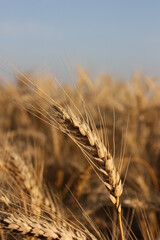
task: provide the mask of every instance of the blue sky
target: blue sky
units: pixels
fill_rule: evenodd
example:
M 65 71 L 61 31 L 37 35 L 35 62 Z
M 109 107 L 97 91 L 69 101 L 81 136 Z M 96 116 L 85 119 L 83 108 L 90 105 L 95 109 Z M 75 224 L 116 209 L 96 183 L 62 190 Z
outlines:
M 23 70 L 38 69 L 45 69 L 45 63 L 55 75 L 63 72 L 70 71 L 71 68 L 75 69 L 79 65 L 86 69 L 92 74 L 107 73 L 126 78 L 130 76 L 137 70 L 144 74 L 148 74 L 152 76 L 160 76 L 160 1 L 136 0 L 131 1 L 127 0 L 116 1 L 104 0 L 25 0 L 4 0 L 0 0 L 0 56 L 9 59 L 15 63 Z

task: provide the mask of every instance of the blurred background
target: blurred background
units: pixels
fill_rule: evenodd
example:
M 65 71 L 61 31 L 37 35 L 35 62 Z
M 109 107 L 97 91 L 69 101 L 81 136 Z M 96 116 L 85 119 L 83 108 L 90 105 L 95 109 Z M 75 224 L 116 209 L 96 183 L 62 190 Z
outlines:
M 57 226 L 61 226 L 61 218 L 70 223 L 80 223 L 79 230 L 84 225 L 87 229 L 100 239 L 119 239 L 119 231 L 117 218 L 107 190 L 97 175 L 99 168 L 99 173 L 104 173 L 106 179 L 107 164 L 96 160 L 101 150 L 99 137 L 113 157 L 116 167 L 120 173 L 124 189 L 121 199 L 125 239 L 160 239 L 160 125 L 160 1 L 136 0 L 132 1 L 90 0 L 13 0 L 0 0 L 0 179 L 1 183 L 0 188 L 1 193 L 0 202 L 0 239 L 30 239 L 23 236 L 28 230 L 31 235 L 31 224 L 26 230 L 22 231 L 26 226 L 24 219 L 22 226 L 17 230 L 18 223 L 9 225 L 12 231 L 15 227 L 15 232 L 11 232 L 7 224 L 14 215 L 16 220 L 20 209 L 21 216 L 32 217 L 33 213 L 37 223 L 35 230 L 45 220 L 49 219 L 49 225 L 54 219 L 58 219 Z M 54 77 L 47 76 L 49 71 L 58 79 L 58 83 Z M 4 219 L 4 211 L 8 211 L 8 218 Z M 7 79 L 14 80 L 14 84 L 8 84 Z M 84 123 L 89 123 L 86 128 L 82 127 Z M 7 205 L 3 196 L 7 196 Z M 91 159 L 93 166 L 88 165 Z M 54 236 L 62 236 L 57 232 Z M 91 227 L 95 224 L 96 231 Z M 114 187 L 111 192 L 115 195 Z M 42 228 L 39 233 L 43 235 Z M 79 130 L 84 130 L 85 135 Z M 88 162 L 85 160 L 91 157 Z M 72 110 L 77 117 L 72 114 Z
M 160 76 L 160 13 L 160 1 L 154 0 L 155 1 L 140 0 L 129 1 L 85 0 L 78 1 L 72 0 L 68 1 L 64 0 L 43 0 L 33 1 L 29 0 L 25 1 L 17 0 L 12 1 L 8 0 L 0 0 L 0 55 L 1 59 L 8 59 L 24 71 L 32 70 L 32 69 L 40 71 L 47 65 L 53 74 L 60 78 L 67 79 L 70 74 L 74 77 L 74 72 L 78 65 L 89 71 L 90 75 L 96 76 L 100 73 L 108 73 L 116 77 L 126 79 L 131 78 L 134 72 L 138 71 L 147 75 L 156 76 Z

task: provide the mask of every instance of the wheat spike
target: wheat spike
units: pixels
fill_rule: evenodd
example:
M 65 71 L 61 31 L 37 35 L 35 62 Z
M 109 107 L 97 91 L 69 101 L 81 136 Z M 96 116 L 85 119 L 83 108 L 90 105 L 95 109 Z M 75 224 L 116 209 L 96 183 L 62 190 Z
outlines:
M 123 232 L 121 218 L 121 205 L 119 199 L 123 191 L 123 188 L 119 173 L 116 169 L 113 158 L 112 156 L 103 143 L 97 134 L 92 130 L 87 122 L 83 121 L 72 112 L 70 108 L 67 110 L 60 106 L 53 106 L 55 116 L 60 130 L 65 133 L 75 141 L 80 148 L 91 158 L 93 163 L 101 174 L 103 175 L 103 181 L 110 194 L 110 199 L 115 206 L 118 212 L 121 236 L 123 240 Z
M 23 236 L 29 236 L 36 237 L 40 239 L 51 239 L 60 240 L 58 239 L 65 240 L 81 240 L 79 239 L 86 240 L 95 240 L 96 238 L 87 232 L 87 233 L 84 232 L 71 226 L 64 222 L 60 225 L 56 221 L 54 222 L 49 222 L 44 219 L 40 219 L 37 221 L 35 217 L 14 213 L 10 213 L 2 212 L 0 216 L 0 222 L 4 229 L 12 232 L 21 234 Z
M 57 121 L 58 121 L 60 129 L 71 137 L 75 139 L 78 143 L 79 144 L 83 145 L 86 149 L 88 148 L 90 154 L 95 164 L 99 171 L 103 176 L 104 183 L 110 193 L 110 198 L 114 205 L 115 204 L 118 211 L 120 211 L 120 207 L 119 198 L 123 192 L 123 188 L 119 173 L 116 169 L 113 159 L 113 158 L 107 149 L 99 138 L 91 129 L 87 123 L 82 121 L 69 109 L 68 111 L 61 107 L 54 106 Z

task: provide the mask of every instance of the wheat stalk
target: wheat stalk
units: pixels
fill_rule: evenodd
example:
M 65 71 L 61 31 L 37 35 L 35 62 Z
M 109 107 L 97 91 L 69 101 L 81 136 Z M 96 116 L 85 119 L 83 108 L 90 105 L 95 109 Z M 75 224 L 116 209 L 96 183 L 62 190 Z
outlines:
M 54 111 L 54 115 L 58 124 L 59 129 L 73 139 L 86 155 L 89 156 L 92 162 L 98 171 L 102 174 L 103 178 L 103 182 L 109 191 L 110 195 L 110 199 L 115 206 L 118 213 L 119 225 L 120 227 L 121 239 L 124 239 L 121 216 L 121 205 L 119 199 L 123 191 L 123 188 L 119 173 L 116 169 L 113 158 L 112 156 L 103 143 L 96 132 L 91 129 L 88 123 L 78 117 L 72 112 L 69 107 L 67 110 L 60 106 L 54 105 L 53 107 Z

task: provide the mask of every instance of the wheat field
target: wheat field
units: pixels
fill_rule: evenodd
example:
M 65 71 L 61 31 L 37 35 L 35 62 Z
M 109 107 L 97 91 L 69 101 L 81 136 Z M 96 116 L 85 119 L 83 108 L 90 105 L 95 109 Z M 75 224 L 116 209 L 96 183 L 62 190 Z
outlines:
M 135 73 L 132 81 L 114 80 L 110 75 L 102 75 L 98 78 L 91 80 L 87 73 L 79 67 L 77 80 L 72 84 L 61 83 L 51 76 L 44 76 L 17 72 L 15 83 L 6 83 L 2 77 L 0 83 L 0 189 L 0 239 L 4 240 L 11 239 L 53 239 L 57 240 L 103 239 L 149 239 L 160 239 L 160 194 L 159 190 L 160 168 L 160 83 L 157 79 Z

